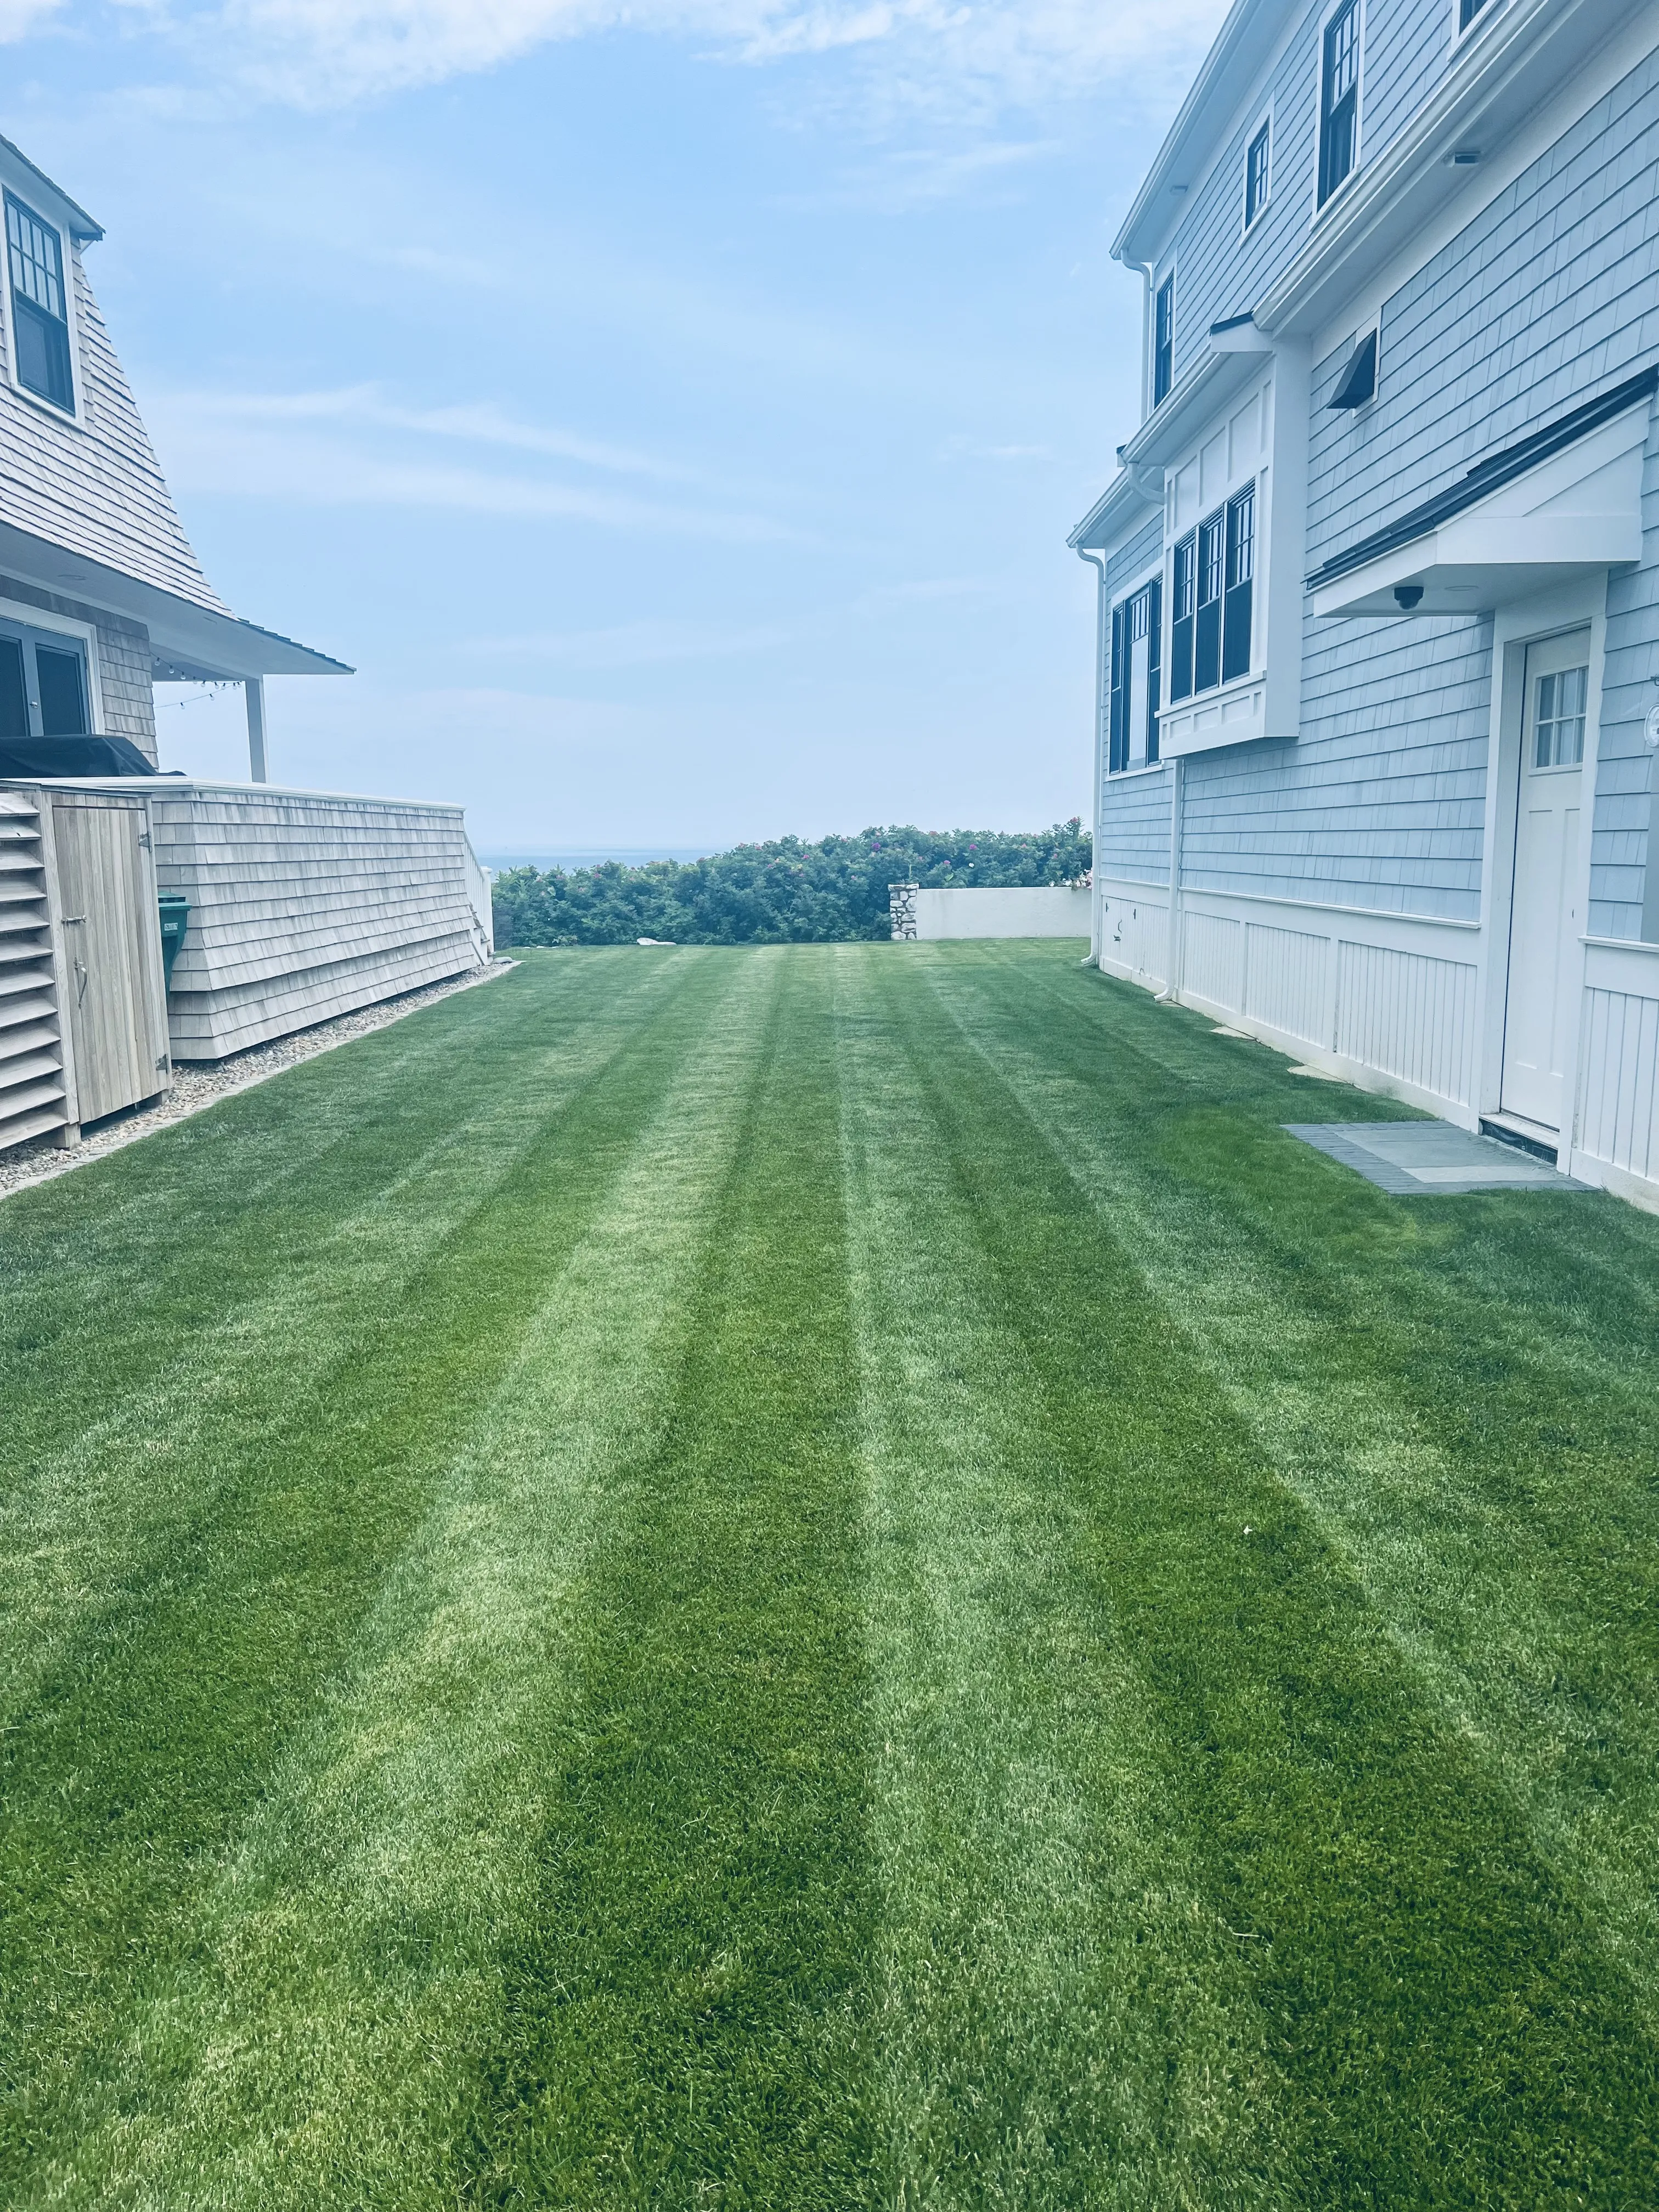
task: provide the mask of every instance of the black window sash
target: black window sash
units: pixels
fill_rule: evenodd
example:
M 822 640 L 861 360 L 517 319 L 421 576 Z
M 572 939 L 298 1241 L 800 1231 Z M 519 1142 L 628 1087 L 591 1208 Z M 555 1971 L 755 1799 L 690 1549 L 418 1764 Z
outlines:
M 1265 204 L 1267 194 L 1271 125 L 1265 124 L 1250 143 L 1247 155 L 1245 222 L 1247 228 Z
M 1230 501 L 1226 513 L 1226 565 L 1221 677 L 1224 683 L 1248 673 L 1251 665 L 1253 596 L 1255 528 L 1255 495 L 1253 484 Z
M 1353 167 L 1356 148 L 1358 76 L 1358 0 L 1352 0 L 1327 26 L 1323 43 L 1321 110 L 1319 197 L 1322 203 L 1345 180 Z
M 1127 602 L 1112 608 L 1111 622 L 1108 769 L 1115 775 L 1127 764 L 1129 697 L 1128 671 Z
M 88 674 L 84 652 L 77 641 L 61 635 L 46 636 L 22 628 L 0 631 L 0 738 L 89 735 Z
M 1225 514 L 1224 508 L 1206 520 L 1197 531 L 1197 600 L 1194 628 L 1194 690 L 1199 692 L 1213 688 L 1220 680 L 1222 617 Z
M 23 203 L 7 194 L 4 200 L 7 262 L 11 312 L 14 372 L 25 388 L 66 412 L 74 412 L 74 388 L 67 301 L 68 273 L 59 234 Z
M 1148 666 L 1146 744 L 1146 758 L 1150 764 L 1159 761 L 1159 726 L 1161 699 L 1162 605 L 1162 580 L 1155 578 L 1146 588 L 1147 608 Z
M 1197 551 L 1196 533 L 1190 533 L 1175 547 L 1172 558 L 1171 647 L 1168 695 L 1171 703 L 1188 697 L 1194 690 L 1194 640 L 1195 623 L 1195 566 Z

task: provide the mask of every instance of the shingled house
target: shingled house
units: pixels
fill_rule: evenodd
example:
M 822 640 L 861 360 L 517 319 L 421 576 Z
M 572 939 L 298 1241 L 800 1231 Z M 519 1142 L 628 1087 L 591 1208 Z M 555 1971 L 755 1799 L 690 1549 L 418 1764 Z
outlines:
M 1312 1065 L 1544 1152 L 1580 1177 L 1659 1206 L 1659 849 L 1654 816 L 1659 720 L 1659 11 L 1650 0 L 1237 0 L 1114 245 L 1146 301 L 1141 421 L 1125 425 L 1119 472 L 1071 540 L 1100 570 L 1095 946 L 1099 963 L 1253 1031 Z
M 350 675 L 344 664 L 234 616 L 213 590 L 187 540 L 86 277 L 84 252 L 102 235 L 98 224 L 13 146 L 0 139 L 7 279 L 0 289 L 0 1146 L 77 1127 L 167 1085 L 172 1057 L 209 1060 L 477 965 L 490 956 L 489 894 L 457 807 L 283 789 L 266 782 L 264 678 Z M 158 757 L 153 685 L 175 680 L 240 683 L 246 691 L 250 781 L 219 784 L 172 776 Z M 189 920 L 169 978 L 164 977 L 156 907 L 159 894 L 188 901 Z

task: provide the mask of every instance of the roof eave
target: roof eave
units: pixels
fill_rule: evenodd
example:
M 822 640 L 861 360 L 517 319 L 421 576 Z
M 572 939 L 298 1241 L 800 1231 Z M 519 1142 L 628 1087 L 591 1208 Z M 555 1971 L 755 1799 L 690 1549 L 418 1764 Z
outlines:
M 283 674 L 345 675 L 354 672 L 348 665 L 220 610 L 209 607 L 12 526 L 0 521 L 0 573 L 10 573 L 62 595 L 144 624 L 155 658 L 187 671 L 195 680 L 244 680 L 250 677 Z
M 1080 553 L 1109 550 L 1141 518 L 1137 510 L 1155 511 L 1156 504 L 1126 471 L 1118 475 L 1097 502 L 1067 537 L 1067 546 Z
M 1170 220 L 1170 192 L 1173 185 L 1191 185 L 1197 177 L 1185 175 L 1195 138 L 1201 142 L 1200 166 L 1206 167 L 1218 131 L 1213 112 L 1219 104 L 1227 116 L 1237 106 L 1241 92 L 1268 58 L 1289 0 L 1235 0 L 1114 241 L 1112 258 L 1136 266 L 1152 258 Z
M 76 240 L 82 243 L 96 242 L 105 235 L 102 227 L 12 142 L 0 136 L 0 152 L 19 165 L 30 179 L 36 192 L 51 204 L 40 210 L 59 220 Z

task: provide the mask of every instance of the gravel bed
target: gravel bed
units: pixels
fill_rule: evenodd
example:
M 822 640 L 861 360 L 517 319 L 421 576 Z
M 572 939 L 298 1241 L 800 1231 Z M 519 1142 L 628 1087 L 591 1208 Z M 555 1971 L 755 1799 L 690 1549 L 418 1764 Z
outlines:
M 94 1129 L 72 1149 L 62 1149 L 46 1138 L 0 1152 L 0 1198 L 65 1173 L 121 1148 L 355 1038 L 385 1027 L 443 998 L 496 979 L 518 963 L 499 957 L 474 974 L 422 988 L 241 1052 L 218 1062 L 174 1062 L 173 1089 L 152 1105 L 114 1117 Z

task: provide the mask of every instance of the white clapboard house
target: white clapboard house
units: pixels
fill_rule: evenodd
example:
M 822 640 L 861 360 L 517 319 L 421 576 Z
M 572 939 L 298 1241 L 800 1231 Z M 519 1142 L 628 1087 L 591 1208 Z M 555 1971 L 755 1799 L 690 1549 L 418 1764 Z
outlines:
M 1100 571 L 1095 947 L 1099 964 L 1255 1032 L 1313 1065 L 1547 1152 L 1579 1178 L 1659 1204 L 1659 837 L 1654 834 L 1659 688 L 1659 6 L 1655 0 L 1237 0 L 1119 231 L 1114 252 L 1144 289 L 1142 416 L 1119 449 L 1120 471 L 1071 541 Z
M 280 788 L 265 781 L 264 678 L 271 675 L 348 676 L 343 664 L 233 616 L 210 587 L 186 539 L 88 285 L 82 260 L 100 227 L 14 147 L 0 139 L 6 268 L 0 295 L 0 1146 L 51 1134 L 71 1141 L 81 1127 L 168 1088 L 173 1059 L 216 1060 L 296 1029 L 478 966 L 491 952 L 489 895 L 457 807 Z M 248 783 L 212 783 L 171 776 L 156 757 L 155 681 L 240 682 L 246 691 L 251 773 Z M 166 900 L 175 939 L 181 897 L 189 911 L 165 975 L 159 901 Z

